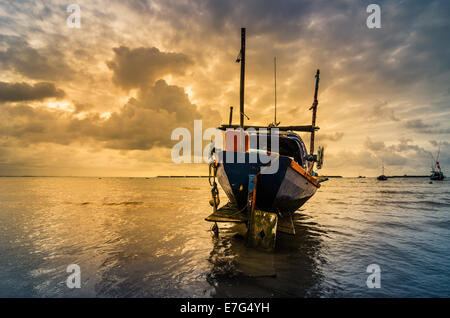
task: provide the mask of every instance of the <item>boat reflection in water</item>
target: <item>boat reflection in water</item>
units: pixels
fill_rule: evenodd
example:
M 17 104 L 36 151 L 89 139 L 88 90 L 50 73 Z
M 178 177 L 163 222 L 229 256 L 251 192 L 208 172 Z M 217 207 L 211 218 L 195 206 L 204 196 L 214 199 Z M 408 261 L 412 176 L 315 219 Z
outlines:
M 230 224 L 221 226 L 220 237 L 212 237 L 214 247 L 211 252 L 209 258 L 212 268 L 206 279 L 214 287 L 213 297 L 318 297 L 322 292 L 321 284 L 323 276 L 319 265 L 324 261 L 320 256 L 323 244 L 321 235 L 317 235 L 318 226 L 314 223 L 305 223 L 308 217 L 297 212 L 294 216 L 294 220 L 296 235 L 294 240 L 290 234 L 278 233 L 276 253 L 265 252 L 248 248 L 245 243 L 244 235 L 235 233 L 245 233 L 246 229 L 244 225 Z

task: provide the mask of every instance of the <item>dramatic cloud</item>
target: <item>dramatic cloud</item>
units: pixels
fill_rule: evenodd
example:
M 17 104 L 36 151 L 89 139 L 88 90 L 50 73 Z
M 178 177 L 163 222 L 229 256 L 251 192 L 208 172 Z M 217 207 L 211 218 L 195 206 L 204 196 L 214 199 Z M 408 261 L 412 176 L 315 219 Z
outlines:
M 97 174 L 126 174 L 168 174 L 180 167 L 170 163 L 170 132 L 175 127 L 191 128 L 194 119 L 202 119 L 205 127 L 213 127 L 227 118 L 230 104 L 235 106 L 235 123 L 239 101 L 239 64 L 235 63 L 240 43 L 240 27 L 247 27 L 247 47 L 245 111 L 255 126 L 273 122 L 274 98 L 273 56 L 277 56 L 277 118 L 283 125 L 310 124 L 315 70 L 321 69 L 319 98 L 317 143 L 327 146 L 323 174 L 378 175 L 382 160 L 395 168 L 394 174 L 429 173 L 429 152 L 436 153 L 437 147 L 428 140 L 450 140 L 450 102 L 450 41 L 450 8 L 446 0 L 377 1 L 381 8 L 381 29 L 368 29 L 366 25 L 368 1 L 289 0 L 280 2 L 269 0 L 194 0 L 110 1 L 106 7 L 102 1 L 78 0 L 81 10 L 81 29 L 67 28 L 67 3 L 56 0 L 41 2 L 25 0 L 0 3 L 0 169 L 9 173 L 25 170 L 29 173 L 54 170 L 56 175 L 69 171 L 87 171 L 98 161 Z M 450 166 L 449 149 L 442 142 L 441 158 L 442 167 Z M 129 171 L 119 170 L 128 162 L 134 162 Z M 72 161 L 65 159 L 72 154 L 77 154 Z M 304 133 L 304 139 L 307 144 L 310 136 Z M 81 169 L 74 169 L 78 161 Z
M 137 98 L 131 98 L 120 110 L 111 113 L 108 118 L 103 118 L 97 113 L 90 113 L 81 119 L 76 116 L 79 110 L 72 112 L 52 109 L 45 107 L 32 107 L 24 105 L 0 107 L 0 115 L 5 121 L 4 125 L 0 131 L 1 135 L 19 139 L 24 144 L 48 142 L 65 145 L 75 143 L 101 142 L 105 148 L 125 150 L 144 150 L 156 147 L 171 147 L 174 143 L 170 138 L 172 130 L 179 127 L 193 128 L 193 121 L 203 117 L 195 105 L 191 104 L 183 89 L 179 87 L 168 85 L 164 80 L 159 80 L 151 87 L 141 90 Z M 216 120 L 204 120 L 205 127 L 216 126 L 220 123 Z M 206 109 L 208 115 L 213 118 L 218 116 L 213 112 Z
M 170 146 L 175 143 L 169 139 L 174 128 L 183 127 L 190 129 L 193 127 L 193 121 L 204 117 L 199 111 L 196 106 L 192 104 L 182 88 L 169 85 L 164 80 L 158 80 L 154 86 L 141 90 L 137 98 L 130 99 L 126 105 L 118 112 L 111 114 L 110 118 L 103 123 L 101 131 L 101 135 L 97 137 L 105 142 L 105 145 L 110 148 L 121 149 L 148 149 L 154 146 Z M 206 120 L 204 124 L 207 128 L 211 120 Z M 216 118 L 215 127 L 219 123 Z
M 115 55 L 113 60 L 107 63 L 108 67 L 114 72 L 113 79 L 115 83 L 125 89 L 129 89 L 151 84 L 157 79 L 169 74 L 183 74 L 185 70 L 192 62 L 186 55 L 178 53 L 170 53 L 160 52 L 156 47 L 148 48 L 143 48 L 132 49 L 122 46 L 118 48 L 114 48 Z
M 0 102 L 12 102 L 23 101 L 42 100 L 48 98 L 54 97 L 56 98 L 63 97 L 65 94 L 63 90 L 57 88 L 53 83 L 45 82 L 40 82 L 33 85 L 28 84 L 23 82 L 21 83 L 12 83 L 0 82 Z
M 418 132 L 424 134 L 450 134 L 450 128 L 444 128 L 440 127 L 440 123 L 438 122 L 434 124 L 429 124 L 425 123 L 420 119 L 412 119 L 414 120 L 409 120 L 404 123 L 404 127 Z
M 63 53 L 56 49 L 51 47 L 46 47 L 38 49 L 32 47 L 25 41 L 20 38 L 9 36 L 0 35 L 0 47 L 6 46 L 6 49 L 0 51 L 0 66 L 4 69 L 16 72 L 32 79 L 55 80 L 67 80 L 73 77 L 74 72 L 70 66 L 65 62 Z

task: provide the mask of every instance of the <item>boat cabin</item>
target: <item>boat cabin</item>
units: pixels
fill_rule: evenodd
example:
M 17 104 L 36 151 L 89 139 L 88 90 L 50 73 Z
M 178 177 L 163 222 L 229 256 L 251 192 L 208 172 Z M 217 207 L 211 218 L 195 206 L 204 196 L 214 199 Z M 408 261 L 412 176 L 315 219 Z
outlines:
M 244 132 L 245 136 L 244 145 L 240 145 L 240 134 L 239 130 L 231 130 L 226 132 L 226 151 L 243 151 L 247 152 L 258 151 L 265 151 L 270 152 L 272 151 L 271 142 L 271 134 L 266 132 L 262 133 L 258 132 Z M 291 157 L 294 161 L 304 168 L 307 168 L 307 151 L 304 143 L 300 136 L 292 132 L 278 133 L 279 141 L 279 155 L 284 156 Z

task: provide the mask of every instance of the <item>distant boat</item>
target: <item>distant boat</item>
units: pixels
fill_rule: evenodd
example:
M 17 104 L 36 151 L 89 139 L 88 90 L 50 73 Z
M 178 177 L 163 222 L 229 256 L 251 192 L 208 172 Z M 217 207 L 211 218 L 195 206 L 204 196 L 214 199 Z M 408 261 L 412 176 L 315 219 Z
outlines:
M 367 178 L 364 176 L 360 176 L 357 178 Z
M 430 177 L 431 180 L 441 181 L 444 180 L 445 177 L 443 173 L 441 172 L 443 171 L 434 171 Z
M 376 180 L 382 181 L 386 181 L 387 179 L 387 178 L 384 173 L 384 163 L 382 163 L 382 174 L 376 178 L 378 179 Z
M 439 145 L 439 149 L 435 160 L 433 156 L 433 158 L 434 164 L 433 162 L 431 174 L 430 178 L 431 180 L 440 181 L 444 180 L 445 177 L 442 171 L 438 159 L 439 161 L 440 149 L 440 143 Z

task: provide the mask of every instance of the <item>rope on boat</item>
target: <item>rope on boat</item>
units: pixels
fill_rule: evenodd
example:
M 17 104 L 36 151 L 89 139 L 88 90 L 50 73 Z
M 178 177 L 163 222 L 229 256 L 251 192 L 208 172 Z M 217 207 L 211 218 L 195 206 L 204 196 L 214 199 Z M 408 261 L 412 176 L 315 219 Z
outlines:
M 216 212 L 218 207 L 220 203 L 219 192 L 217 186 L 216 180 L 217 166 L 215 160 L 214 160 L 210 162 L 209 167 L 209 172 L 208 181 L 211 186 L 212 186 L 211 193 L 211 198 L 209 202 L 212 207 L 213 205 L 213 212 Z M 219 231 L 218 226 L 216 221 L 210 230 L 215 234 L 216 237 L 218 237 Z M 213 151 L 214 150 L 211 150 L 211 155 Z M 210 173 L 213 172 L 212 174 Z
M 214 207 L 214 213 L 216 210 L 220 203 L 219 193 L 217 185 L 216 180 L 217 167 L 214 161 L 209 164 L 209 173 L 208 180 L 210 185 L 212 186 L 211 193 L 210 205 Z

